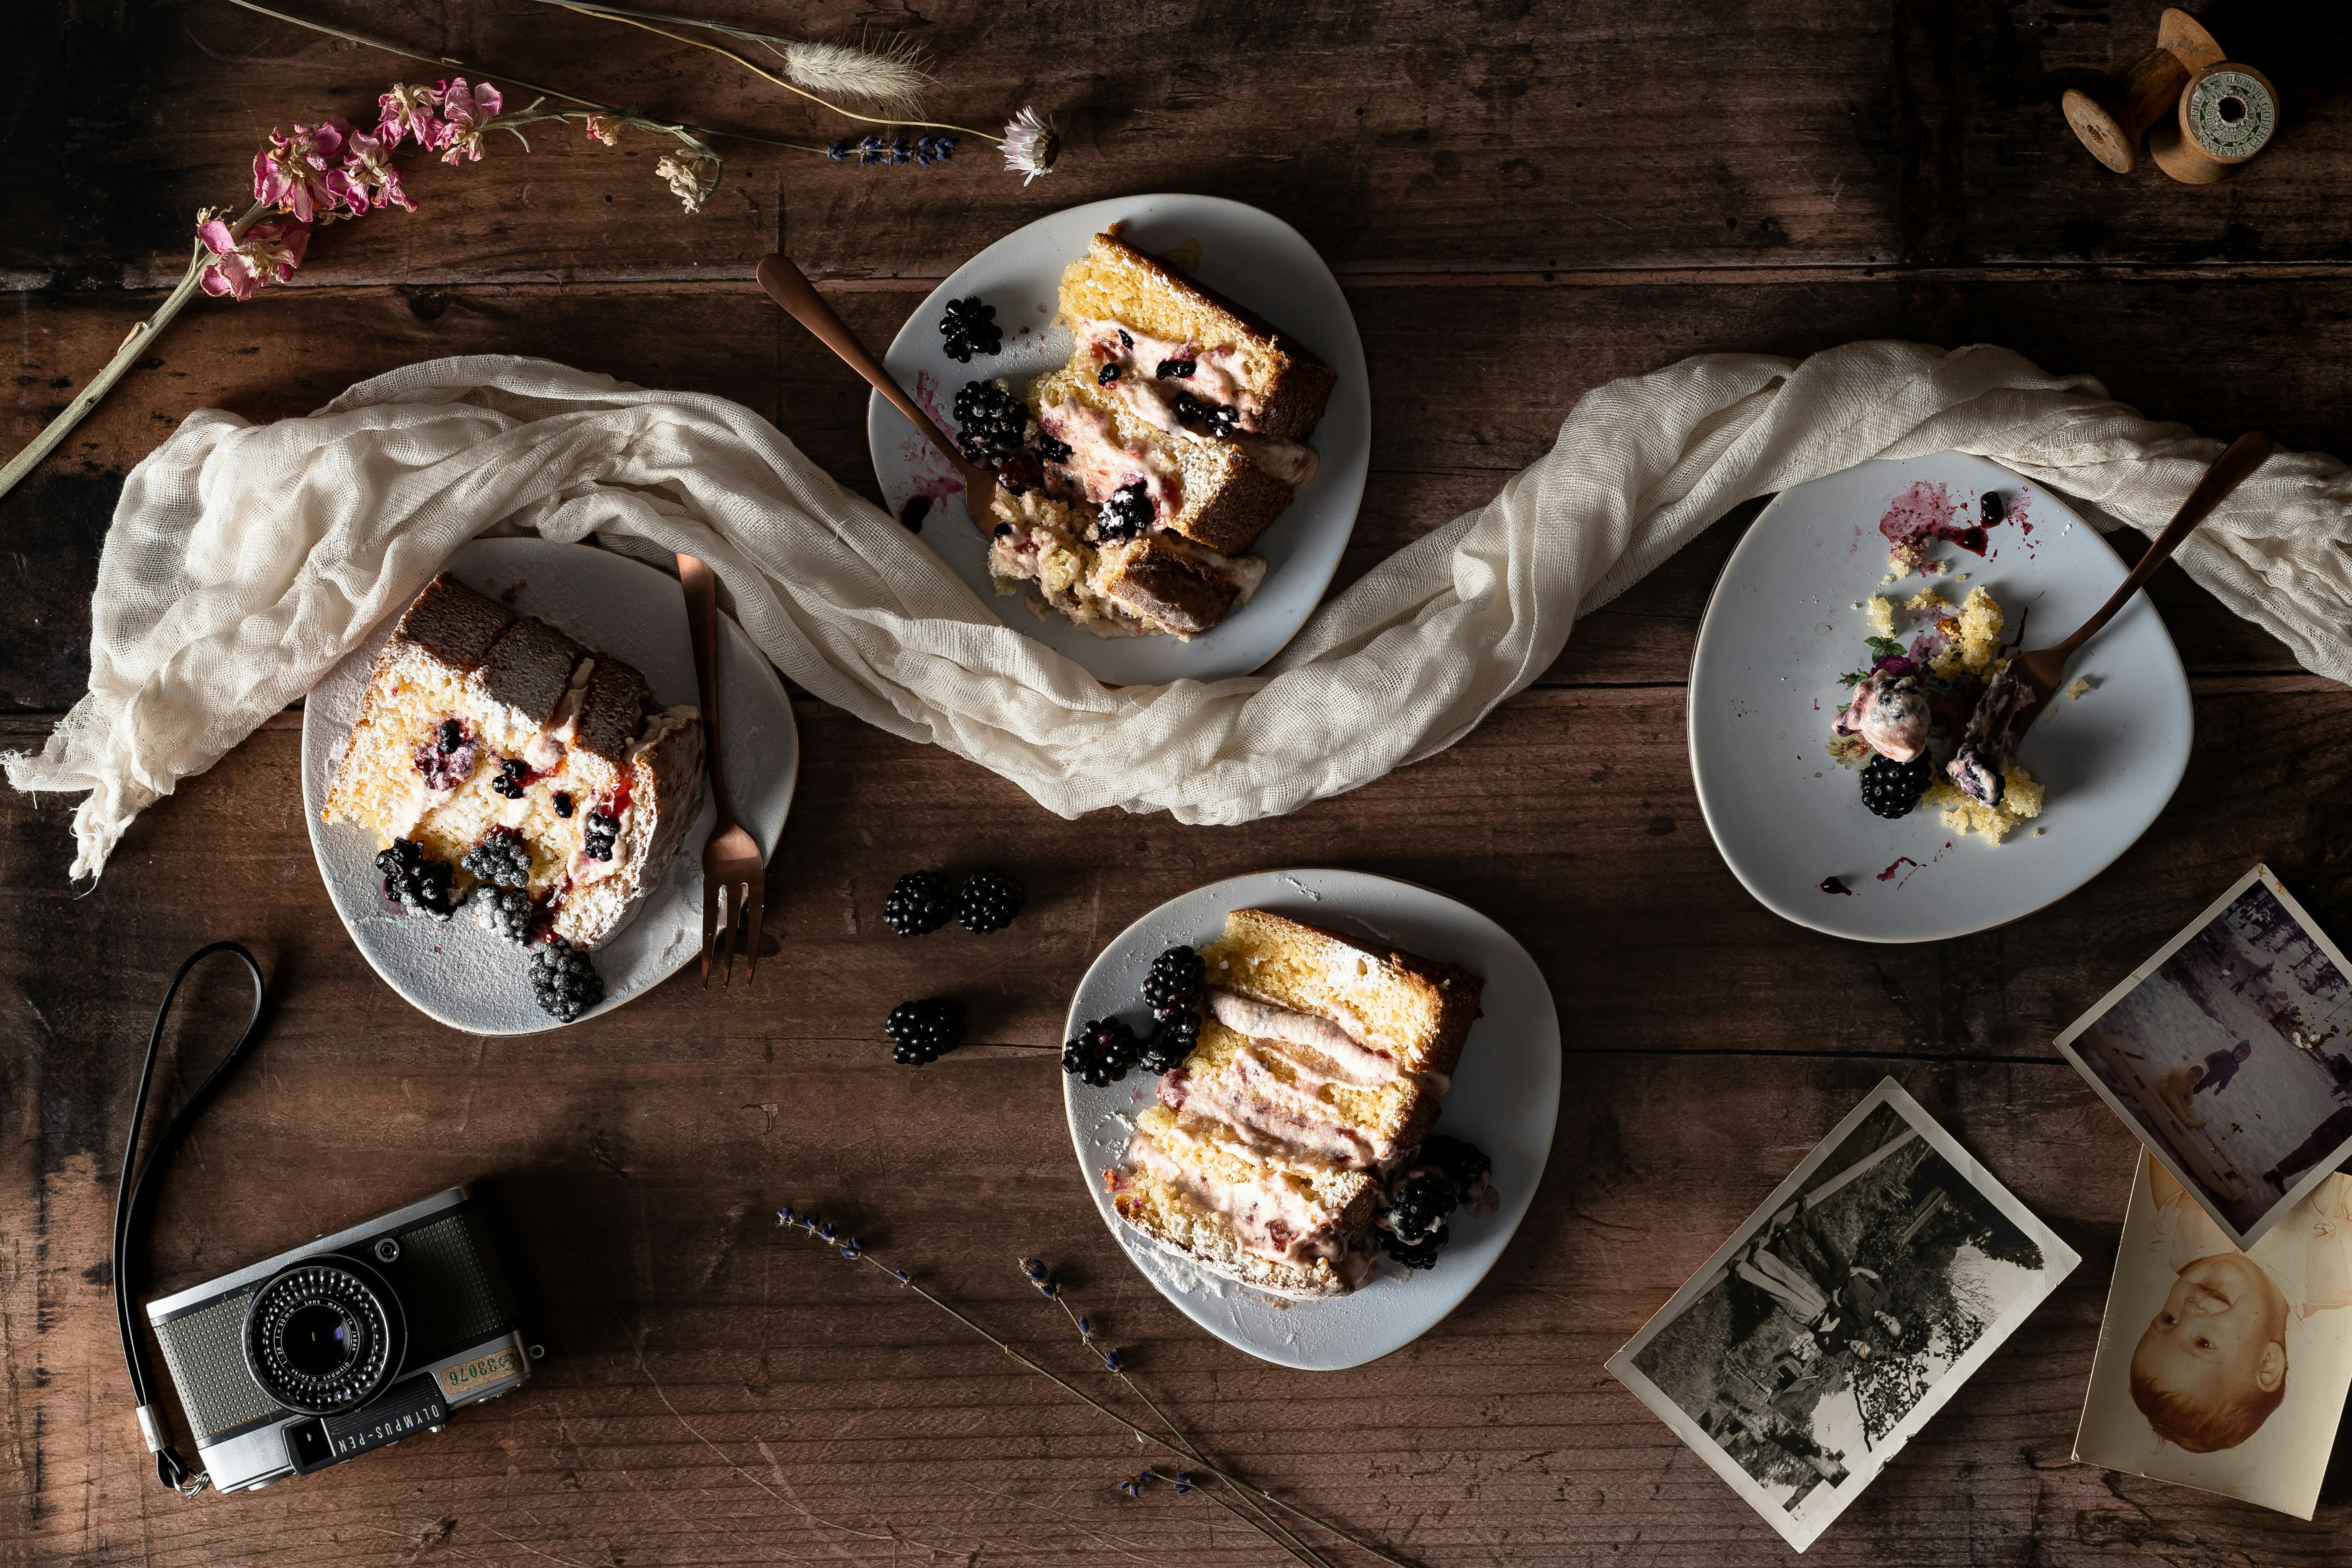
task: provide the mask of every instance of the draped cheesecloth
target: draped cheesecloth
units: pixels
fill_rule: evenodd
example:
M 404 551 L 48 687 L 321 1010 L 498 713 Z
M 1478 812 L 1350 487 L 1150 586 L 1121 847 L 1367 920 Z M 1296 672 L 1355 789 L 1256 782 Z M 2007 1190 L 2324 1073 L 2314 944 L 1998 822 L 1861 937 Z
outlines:
M 1284 653 L 1251 678 L 1115 689 L 1000 621 L 970 588 L 882 510 L 837 486 L 762 417 L 718 396 L 645 390 L 544 361 L 488 355 L 425 362 L 357 384 L 313 415 L 259 426 L 218 411 L 198 411 L 130 475 L 103 549 L 94 606 L 91 685 L 40 752 L 6 761 L 19 790 L 78 792 L 76 876 L 96 874 L 134 816 L 302 694 L 464 542 L 498 525 L 606 546 L 665 564 L 680 550 L 708 560 L 731 592 L 741 626 L 783 673 L 818 697 L 897 735 L 937 743 L 998 772 L 1066 817 L 1110 805 L 1206 824 L 1238 824 L 1348 790 L 1450 746 L 1557 657 L 1575 620 L 1634 583 L 1736 503 L 1871 459 L 1965 449 L 2093 507 L 2098 521 L 2158 531 L 2222 445 L 2116 404 L 2088 376 L 2052 377 L 2012 352 L 1872 341 L 1794 361 L 1758 355 L 1704 355 L 1591 390 L 1569 412 L 1553 447 L 1483 507 L 1433 531 L 1317 611 Z M 2278 636 L 2312 672 L 2352 682 L 2352 479 L 2332 457 L 2280 452 L 2226 501 L 2177 557 L 2225 605 Z

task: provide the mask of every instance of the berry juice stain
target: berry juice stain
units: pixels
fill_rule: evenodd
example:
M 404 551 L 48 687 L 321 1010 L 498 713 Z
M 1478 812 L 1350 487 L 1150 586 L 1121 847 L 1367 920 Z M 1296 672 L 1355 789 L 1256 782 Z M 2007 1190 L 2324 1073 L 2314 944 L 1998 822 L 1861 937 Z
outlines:
M 1879 531 L 1892 546 L 1900 546 L 1922 535 L 1934 537 L 1983 557 L 1987 552 L 1987 534 L 1983 526 L 1958 523 L 1959 508 L 1944 484 L 1916 481 L 1893 504 L 1879 523 Z
M 1894 880 L 1898 890 L 1920 867 L 1919 863 L 1908 857 L 1900 857 L 1875 876 L 1881 882 Z M 1900 871 L 1906 866 L 1911 867 L 1911 871 Z
M 1853 896 L 1853 890 L 1835 876 L 1824 879 L 1819 885 L 1820 890 L 1826 894 Z

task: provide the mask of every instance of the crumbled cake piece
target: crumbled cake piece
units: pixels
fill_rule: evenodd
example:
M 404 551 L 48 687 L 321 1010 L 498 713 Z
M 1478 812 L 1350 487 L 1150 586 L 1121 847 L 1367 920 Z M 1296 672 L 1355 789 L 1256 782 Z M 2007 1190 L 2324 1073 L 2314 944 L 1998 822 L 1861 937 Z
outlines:
M 1957 616 L 1939 619 L 1935 628 L 1948 639 L 1948 648 L 1931 662 L 1931 673 L 1947 680 L 1964 672 L 1989 678 L 1997 671 L 1996 662 L 2006 621 L 2000 605 L 1983 586 L 1971 588 Z
M 1933 614 L 1940 617 L 1948 613 L 1952 607 L 1950 601 L 1936 589 L 1929 587 L 1921 590 L 1906 602 L 1905 608 L 1916 614 L 1921 613 Z
M 1943 826 L 1963 833 L 1976 833 L 1997 846 L 2018 826 L 2042 814 L 2045 790 L 2023 767 L 2012 764 L 2005 773 L 2002 798 L 1999 807 L 1988 807 L 1971 799 L 1948 780 L 1938 780 L 1924 794 L 1922 805 L 1941 810 Z
M 2079 700 L 2081 697 L 2093 689 L 2093 686 L 2086 677 L 2078 677 L 2066 688 L 2066 694 L 2070 700 Z
M 1874 595 L 1865 601 L 1864 606 L 1867 622 L 1874 634 L 1880 636 L 1892 636 L 1894 629 L 1894 606 L 1891 601 L 1882 595 Z

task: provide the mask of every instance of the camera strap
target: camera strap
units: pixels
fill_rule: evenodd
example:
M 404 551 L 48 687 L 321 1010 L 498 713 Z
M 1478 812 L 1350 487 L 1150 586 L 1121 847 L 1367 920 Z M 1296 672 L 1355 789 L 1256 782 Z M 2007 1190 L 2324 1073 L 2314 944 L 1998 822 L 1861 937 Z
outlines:
M 266 997 L 266 983 L 256 959 L 241 943 L 226 941 L 211 943 L 190 956 L 174 974 L 158 1009 L 134 1095 L 118 1190 L 113 1235 L 112 1279 L 124 1353 L 144 1442 L 156 1458 L 159 1482 L 190 1499 L 205 1489 L 209 1478 L 177 1454 L 164 1434 L 156 1387 L 136 1318 L 136 1304 L 143 1284 L 143 1273 L 133 1270 L 131 1243 L 133 1232 L 145 1209 L 150 1185 L 184 1132 L 257 1036 Z M 181 984 L 202 961 L 222 952 L 233 954 L 248 971 L 253 985 L 253 1005 L 241 1035 L 167 1124 L 143 1163 L 136 1163 L 146 1101 L 169 1015 Z

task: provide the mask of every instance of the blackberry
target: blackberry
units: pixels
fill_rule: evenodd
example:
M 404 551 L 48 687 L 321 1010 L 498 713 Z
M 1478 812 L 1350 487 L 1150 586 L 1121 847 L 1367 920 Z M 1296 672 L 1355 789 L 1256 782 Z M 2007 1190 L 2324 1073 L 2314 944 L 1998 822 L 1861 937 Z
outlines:
M 591 808 L 583 834 L 583 853 L 586 858 L 601 861 L 611 861 L 615 849 L 619 820 L 616 816 L 598 812 Z
M 586 953 L 576 950 L 561 937 L 550 937 L 546 943 L 532 952 L 528 973 L 534 996 L 541 1009 L 562 1023 L 572 1022 L 604 998 L 604 985 Z
M 384 896 L 396 900 L 412 910 L 445 921 L 450 919 L 455 907 L 451 893 L 452 868 L 447 862 L 426 857 L 421 843 L 404 837 L 377 854 L 375 863 L 382 875 Z
M 1381 1219 L 1381 1227 L 1401 1239 L 1411 1242 L 1423 1240 L 1443 1230 L 1463 1194 L 1449 1174 L 1439 1168 L 1416 1163 L 1392 1178 L 1388 1186 L 1388 1208 Z
M 478 742 L 462 722 L 454 719 L 444 721 L 414 754 L 414 764 L 429 790 L 445 793 L 458 788 L 469 777 L 481 751 Z
M 968 382 L 956 395 L 952 410 L 958 428 L 957 443 L 966 458 L 976 465 L 995 468 L 1022 448 L 1027 419 L 1026 408 L 1000 381 Z
M 1861 775 L 1861 792 L 1864 803 L 1873 813 L 1887 819 L 1900 818 L 1909 814 L 1933 781 L 1935 767 L 1925 752 L 1910 763 L 1899 763 L 1883 754 L 1874 756 Z
M 1201 426 L 1210 436 L 1222 438 L 1231 437 L 1234 432 L 1239 416 L 1235 408 L 1194 397 L 1190 392 L 1178 394 L 1174 411 L 1179 421 Z
M 1115 362 L 1107 361 L 1099 368 L 1097 378 L 1098 385 L 1107 386 L 1114 384 L 1120 378 L 1120 366 Z
M 957 912 L 957 898 L 947 878 L 940 872 L 925 870 L 908 873 L 898 878 L 885 900 L 882 921 L 901 937 L 919 936 L 940 930 Z
M 2001 522 L 2006 516 L 2006 508 L 2000 492 L 1996 490 L 1986 490 L 1980 497 L 1980 510 L 1983 525 L 1989 527 Z
M 1190 359 L 1172 359 L 1160 362 L 1156 368 L 1155 375 L 1159 379 L 1191 379 L 1197 370 L 1197 361 Z
M 499 888 L 487 885 L 478 889 L 469 902 L 476 908 L 476 922 L 505 940 L 523 946 L 530 943 L 537 909 L 528 892 L 519 888 Z
M 520 889 L 528 886 L 530 866 L 530 854 L 520 833 L 511 827 L 494 827 L 483 840 L 463 857 L 460 865 L 480 880 L 504 889 Z
M 977 353 L 993 356 L 1002 351 L 1003 329 L 994 321 L 995 309 L 977 296 L 949 302 L 938 327 L 944 339 L 943 353 L 959 363 L 969 363 Z
M 1148 531 L 1153 520 L 1154 509 L 1142 480 L 1137 480 L 1117 489 L 1100 507 L 1096 531 L 1099 538 L 1108 540 L 1135 538 Z
M 984 869 L 967 879 L 957 896 L 957 920 L 966 930 L 976 934 L 990 934 L 1009 925 L 1023 908 L 1025 896 L 1023 889 L 1000 870 Z
M 518 758 L 501 758 L 499 763 L 499 775 L 491 780 L 489 787 L 495 794 L 510 800 L 520 800 L 523 798 L 530 771 L 529 764 Z
M 438 727 L 436 743 L 437 752 L 445 755 L 457 752 L 467 739 L 465 726 L 458 721 L 453 718 L 445 720 Z
M 1138 1063 L 1140 1047 L 1132 1029 L 1123 1020 L 1113 1018 L 1087 1022 L 1076 1037 L 1066 1042 L 1063 1055 L 1063 1069 L 1094 1087 L 1104 1087 L 1125 1077 Z
M 1493 1166 L 1486 1153 L 1461 1139 L 1444 1134 L 1433 1134 L 1424 1141 L 1414 1158 L 1413 1164 L 1436 1166 L 1454 1184 L 1462 1202 L 1468 1202 L 1488 1178 Z
M 1124 328 L 1117 329 L 1118 335 L 1124 348 L 1132 350 L 1134 346 L 1134 340 Z
M 943 997 L 902 1003 L 892 1009 L 884 1026 L 884 1034 L 893 1042 L 892 1059 L 900 1065 L 924 1066 L 956 1047 L 963 1041 L 964 1014 L 961 1003 Z
M 919 532 L 932 506 L 931 498 L 917 494 L 908 498 L 899 515 L 900 523 L 911 532 Z
M 573 797 L 567 792 L 552 792 L 551 802 L 556 814 L 560 818 L 568 819 L 573 815 L 574 807 Z
M 1155 959 L 1142 984 L 1143 999 L 1157 1019 L 1166 1020 L 1198 1002 L 1205 979 L 1205 964 L 1197 952 L 1188 945 L 1177 945 L 1167 950 Z
M 1407 1242 L 1388 1230 L 1375 1228 L 1381 1247 L 1389 1258 L 1411 1269 L 1429 1269 L 1434 1267 L 1440 1251 L 1450 1240 L 1449 1229 L 1442 1225 L 1435 1232 L 1416 1241 Z
M 1155 1074 L 1164 1073 L 1179 1067 L 1198 1043 L 1201 1022 L 1200 1014 L 1187 1007 L 1163 1022 L 1154 1033 L 1139 1047 L 1138 1063 L 1145 1069 Z
M 1073 456 L 1073 448 L 1067 444 L 1049 435 L 1041 435 L 1036 444 L 1036 451 L 1044 462 L 1056 464 L 1066 464 Z

